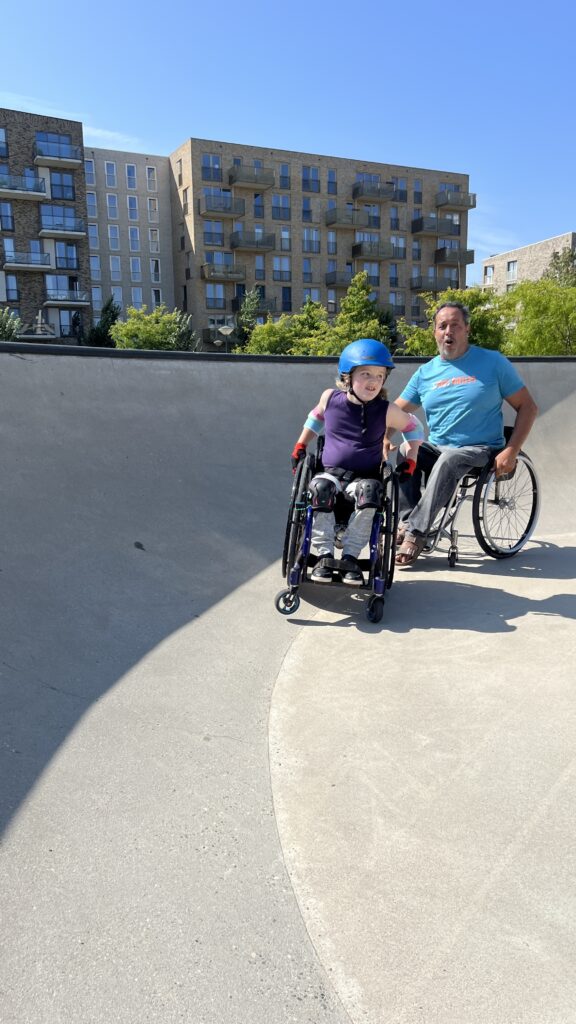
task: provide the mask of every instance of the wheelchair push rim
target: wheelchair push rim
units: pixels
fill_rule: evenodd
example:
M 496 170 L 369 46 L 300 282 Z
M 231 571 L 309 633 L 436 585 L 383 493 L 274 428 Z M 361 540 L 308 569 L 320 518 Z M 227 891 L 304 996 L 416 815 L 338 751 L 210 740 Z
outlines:
M 473 524 L 477 540 L 483 550 L 493 558 L 511 558 L 527 543 L 536 525 L 539 512 L 539 488 L 535 470 L 530 458 L 520 451 L 515 469 L 509 478 L 497 479 L 491 466 L 485 467 L 478 480 L 473 499 Z

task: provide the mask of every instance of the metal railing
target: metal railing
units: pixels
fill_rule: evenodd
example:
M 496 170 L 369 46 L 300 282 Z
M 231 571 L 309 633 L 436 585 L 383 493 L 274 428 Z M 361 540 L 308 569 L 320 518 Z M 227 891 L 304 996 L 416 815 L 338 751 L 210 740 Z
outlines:
M 0 173 L 0 189 L 13 191 L 28 192 L 46 193 L 46 186 L 44 178 L 40 178 L 14 174 Z
M 63 159 L 70 159 L 81 162 L 82 158 L 82 151 L 80 146 L 76 146 L 67 142 L 49 141 L 37 141 L 34 145 L 33 150 L 35 157 L 41 157 Z
M 17 264 L 24 266 L 50 266 L 50 254 L 15 251 L 13 252 L 4 254 L 4 263 Z

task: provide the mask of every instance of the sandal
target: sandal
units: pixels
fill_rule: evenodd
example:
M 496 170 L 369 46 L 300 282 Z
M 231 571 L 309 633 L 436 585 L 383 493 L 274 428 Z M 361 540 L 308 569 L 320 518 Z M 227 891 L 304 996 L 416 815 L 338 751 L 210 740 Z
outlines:
M 407 532 L 404 536 L 401 546 L 396 554 L 395 563 L 398 568 L 406 568 L 410 566 L 415 562 L 422 552 L 426 544 L 426 537 L 422 536 L 418 536 Z

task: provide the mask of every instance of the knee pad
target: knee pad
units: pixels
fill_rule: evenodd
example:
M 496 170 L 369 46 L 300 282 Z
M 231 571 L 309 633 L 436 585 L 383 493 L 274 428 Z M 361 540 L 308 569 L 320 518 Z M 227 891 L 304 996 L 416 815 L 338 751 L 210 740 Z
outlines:
M 356 488 L 356 508 L 359 510 L 365 508 L 379 508 L 383 502 L 384 494 L 383 484 L 380 480 L 370 479 L 363 479 L 358 481 Z
M 309 490 L 311 495 L 311 505 L 314 510 L 324 512 L 333 512 L 338 492 L 338 488 L 335 481 L 324 476 L 317 476 L 312 479 L 309 486 Z

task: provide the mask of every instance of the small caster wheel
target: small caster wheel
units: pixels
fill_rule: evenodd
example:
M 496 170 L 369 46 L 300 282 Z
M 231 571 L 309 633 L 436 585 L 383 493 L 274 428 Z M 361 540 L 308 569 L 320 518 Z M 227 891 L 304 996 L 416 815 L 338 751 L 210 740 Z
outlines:
M 289 615 L 297 611 L 300 605 L 300 598 L 297 593 L 292 593 L 289 589 L 285 589 L 277 594 L 275 600 L 275 607 L 282 615 Z
M 384 608 L 384 599 L 381 597 L 373 597 L 369 600 L 366 611 L 366 614 L 369 621 L 375 623 L 380 622 L 383 616 Z
M 448 561 L 449 567 L 453 568 L 456 564 L 458 560 L 458 553 L 457 549 L 451 548 L 448 554 Z

